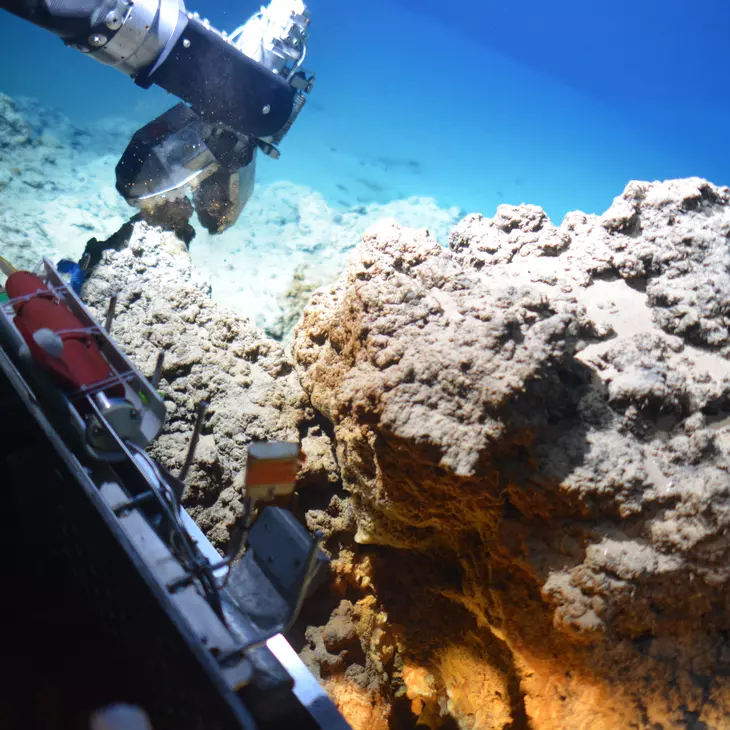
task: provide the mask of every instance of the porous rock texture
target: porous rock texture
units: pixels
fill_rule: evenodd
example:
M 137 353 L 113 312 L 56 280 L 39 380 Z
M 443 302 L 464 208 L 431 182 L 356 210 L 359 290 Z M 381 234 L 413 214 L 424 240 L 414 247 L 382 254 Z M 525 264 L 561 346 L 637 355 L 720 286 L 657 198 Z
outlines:
M 656 183 L 632 182 L 602 217 L 572 213 L 556 228 L 538 206 L 500 206 L 493 220 L 471 214 L 454 229 L 446 250 L 424 230 L 406 229 L 387 221 L 370 230 L 338 283 L 316 292 L 294 337 L 293 352 L 302 384 L 314 407 L 331 422 L 345 491 L 308 516 L 309 525 L 326 533 L 339 593 L 332 616 L 307 630 L 304 656 L 356 728 L 454 727 L 474 729 L 728 728 L 730 718 L 730 191 L 696 178 Z
M 205 401 L 208 405 L 203 429 L 182 501 L 212 542 L 223 549 L 242 514 L 243 482 L 247 444 L 257 440 L 301 440 L 308 461 L 299 477 L 301 482 L 331 479 L 335 472 L 330 441 L 312 421 L 312 413 L 292 366 L 280 345 L 269 339 L 251 323 L 211 300 L 209 285 L 193 267 L 185 245 L 172 234 L 139 221 L 127 226 L 125 242 L 117 242 L 121 250 L 106 250 L 81 292 L 90 308 L 102 322 L 111 296 L 118 295 L 112 335 L 148 378 L 153 374 L 159 351 L 166 353 L 159 387 L 169 415 L 163 432 L 152 445 L 149 452 L 175 473 L 183 466 L 199 403 Z

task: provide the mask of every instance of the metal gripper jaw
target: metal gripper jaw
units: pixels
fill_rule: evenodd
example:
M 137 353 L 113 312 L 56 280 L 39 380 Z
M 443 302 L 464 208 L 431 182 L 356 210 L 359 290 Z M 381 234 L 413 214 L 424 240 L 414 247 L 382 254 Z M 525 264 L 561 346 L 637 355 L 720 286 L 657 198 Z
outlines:
M 230 35 L 217 31 L 205 18 L 201 24 L 196 14 L 189 14 L 190 22 L 180 49 L 173 55 L 181 66 L 161 79 L 152 74 L 150 80 L 167 88 L 179 88 L 177 95 L 188 102 L 177 105 L 136 132 L 116 167 L 117 189 L 127 201 L 158 220 L 165 218 L 165 208 L 173 215 L 170 203 L 178 203 L 175 210 L 179 216 L 181 199 L 191 190 L 193 205 L 203 226 L 211 233 L 220 233 L 235 223 L 253 192 L 257 149 L 276 160 L 279 156 L 278 146 L 294 124 L 314 84 L 314 74 L 304 71 L 310 20 L 309 13 L 302 0 L 273 0 Z M 220 79 L 221 66 L 208 58 L 204 69 L 189 53 L 205 45 L 203 41 L 212 43 L 211 48 L 237 61 L 239 74 L 231 78 L 231 92 L 210 96 L 192 93 L 183 71 L 197 74 L 205 80 Z M 224 124 L 211 108 L 222 100 L 228 100 L 232 106 Z M 188 36 L 195 32 L 203 35 L 193 43 Z M 251 93 L 241 95 L 241 88 Z M 167 67 L 163 64 L 157 76 Z
M 220 127 L 205 123 L 194 111 L 184 104 L 178 104 L 137 131 L 130 142 L 116 167 L 116 188 L 128 203 L 146 212 L 155 212 L 178 201 L 192 191 L 192 200 L 201 224 L 212 233 L 219 233 L 234 224 L 252 194 L 255 175 L 255 146 L 247 138 Z

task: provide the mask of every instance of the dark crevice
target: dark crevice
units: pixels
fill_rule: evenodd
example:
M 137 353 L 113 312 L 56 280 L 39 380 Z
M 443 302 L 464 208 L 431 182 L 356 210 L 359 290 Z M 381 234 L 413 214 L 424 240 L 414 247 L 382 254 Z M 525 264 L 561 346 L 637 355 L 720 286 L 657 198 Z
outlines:
M 334 445 L 335 437 L 334 426 L 330 420 L 325 417 L 322 413 L 312 406 L 310 400 L 310 405 L 313 412 L 313 417 L 310 419 L 302 421 L 299 426 L 299 433 L 301 438 L 307 435 L 308 431 L 314 426 L 319 427 L 323 433 L 331 439 Z
M 508 678 L 507 688 L 509 696 L 512 720 L 505 730 L 531 730 L 532 725 L 527 715 L 525 701 L 525 694 L 521 686 L 521 681 L 514 665 L 512 665 Z
M 180 378 L 188 376 L 192 371 L 193 367 L 193 363 L 180 363 L 170 362 L 172 363 L 165 362 L 165 365 L 162 374 L 163 379 L 167 381 L 168 384 L 172 384 L 172 382 Z
M 700 713 L 698 712 L 692 711 L 685 707 L 684 706 L 683 711 L 686 730 L 709 730 L 708 725 L 700 719 Z
M 334 496 L 344 499 L 350 495 L 342 489 L 340 482 L 336 484 L 331 484 L 332 488 L 319 488 L 315 485 L 307 486 L 298 488 L 296 504 L 294 507 L 295 516 L 304 524 L 306 524 L 306 513 L 312 510 L 316 510 L 326 512 Z
M 141 214 L 137 214 L 124 224 L 106 240 L 100 241 L 94 237 L 87 242 L 84 254 L 89 256 L 89 262 L 87 268 L 87 272 L 91 272 L 100 262 L 104 251 L 108 250 L 121 251 L 127 246 L 132 235 L 135 223 L 143 219 Z
M 637 276 L 637 277 L 626 278 L 625 281 L 628 286 L 638 292 L 642 293 L 646 293 L 646 290 L 648 281 L 648 277 L 641 277 Z
M 599 281 L 609 282 L 614 282 L 622 279 L 623 278 L 615 268 L 607 268 L 607 269 L 596 272 L 592 274 L 592 278 L 594 282 Z

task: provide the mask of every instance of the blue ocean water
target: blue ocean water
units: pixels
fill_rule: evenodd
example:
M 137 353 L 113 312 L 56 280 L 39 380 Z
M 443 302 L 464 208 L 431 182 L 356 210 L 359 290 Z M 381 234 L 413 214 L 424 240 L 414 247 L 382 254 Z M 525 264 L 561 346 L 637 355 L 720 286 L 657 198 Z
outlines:
M 533 0 L 503 2 L 415 0 L 311 0 L 312 23 L 307 67 L 317 73 L 317 84 L 304 111 L 282 146 L 282 159 L 260 164 L 261 181 L 287 180 L 319 190 L 332 205 L 347 207 L 419 195 L 435 197 L 439 204 L 492 215 L 500 202 L 542 205 L 557 223 L 568 210 L 603 212 L 630 179 L 660 179 L 698 175 L 722 185 L 730 182 L 728 135 L 730 124 L 730 63 L 725 36 L 730 23 L 730 6 L 720 0 L 650 0 L 541 3 Z M 13 96 L 30 96 L 61 110 L 79 125 L 111 115 L 144 123 L 176 101 L 159 89 L 143 90 L 119 73 L 88 60 L 47 33 L 3 12 L 0 16 L 0 90 Z M 258 8 L 257 3 L 228 0 L 188 1 L 188 5 L 222 29 L 232 30 Z M 120 150 L 128 141 L 120 134 Z

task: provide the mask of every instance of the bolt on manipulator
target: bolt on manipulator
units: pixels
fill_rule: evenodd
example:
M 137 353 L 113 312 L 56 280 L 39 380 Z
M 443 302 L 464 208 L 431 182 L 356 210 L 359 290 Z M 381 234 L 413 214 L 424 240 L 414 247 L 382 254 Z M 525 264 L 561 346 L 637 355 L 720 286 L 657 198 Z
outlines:
M 149 212 L 173 205 L 192 192 L 192 203 L 203 226 L 211 233 L 220 233 L 235 223 L 253 192 L 257 150 L 275 159 L 279 157 L 278 146 L 293 124 L 314 84 L 314 75 L 303 70 L 311 16 L 302 0 L 273 0 L 230 34 L 217 30 L 208 20 L 186 9 L 183 0 L 0 0 L 0 6 L 60 36 L 66 44 L 98 61 L 121 71 L 145 89 L 157 85 L 183 101 L 135 132 L 116 168 L 116 188 L 129 204 Z

